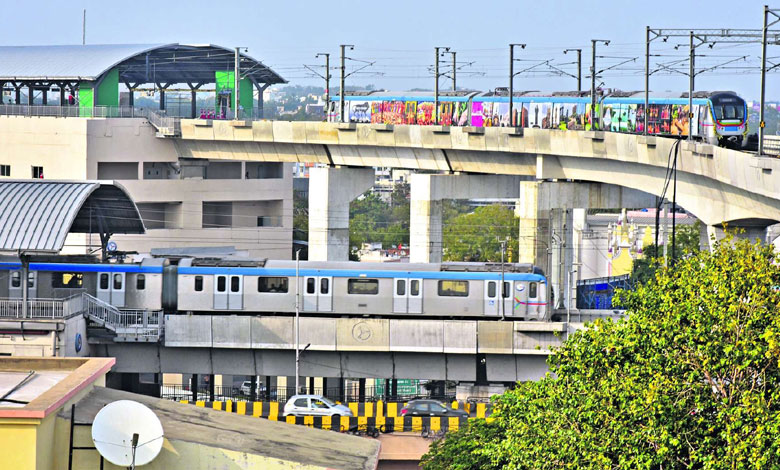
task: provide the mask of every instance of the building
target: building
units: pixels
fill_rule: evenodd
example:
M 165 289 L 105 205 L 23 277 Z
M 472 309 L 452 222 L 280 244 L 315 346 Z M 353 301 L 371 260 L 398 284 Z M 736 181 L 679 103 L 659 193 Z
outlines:
M 117 250 L 146 253 L 153 248 L 192 246 L 204 247 L 230 245 L 255 257 L 290 259 L 292 248 L 292 164 L 217 160 L 197 160 L 180 157 L 174 140 L 163 137 L 153 122 L 154 111 L 133 108 L 133 90 L 150 81 L 163 82 L 168 85 L 184 82 L 199 86 L 214 84 L 219 105 L 216 115 L 231 115 L 233 52 L 217 46 L 191 46 L 174 44 L 148 46 L 106 45 L 66 46 L 0 47 L 0 88 L 13 91 L 15 104 L 0 106 L 0 178 L 38 178 L 72 180 L 115 180 L 125 187 L 141 212 L 148 233 L 140 235 L 113 236 Z M 240 84 L 239 102 L 246 112 L 253 109 L 253 87 L 263 92 L 271 84 L 285 82 L 276 73 L 248 56 L 242 56 L 242 66 L 251 70 Z M 66 252 L 88 252 L 99 246 L 99 240 L 80 235 L 70 237 Z M 155 78 L 144 73 L 143 61 L 164 64 L 174 54 L 191 59 L 155 68 Z M 119 107 L 119 90 L 124 87 L 129 107 Z M 197 113 L 195 98 L 200 88 L 192 90 L 191 114 Z M 160 94 L 159 106 L 164 111 L 166 101 L 164 89 Z M 217 61 L 213 59 L 217 53 L 230 59 Z M 22 99 L 23 91 L 27 93 L 26 105 Z M 262 113 L 262 99 L 256 111 Z

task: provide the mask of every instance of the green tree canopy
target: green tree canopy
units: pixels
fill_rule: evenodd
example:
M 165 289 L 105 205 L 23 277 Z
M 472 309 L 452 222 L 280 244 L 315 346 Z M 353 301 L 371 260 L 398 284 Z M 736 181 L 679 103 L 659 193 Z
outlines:
M 495 421 L 457 432 L 433 446 L 423 462 L 424 470 L 455 469 L 704 469 L 757 469 L 780 468 L 780 266 L 772 247 L 728 240 L 715 246 L 713 252 L 703 250 L 677 261 L 673 269 L 658 269 L 655 279 L 630 292 L 622 292 L 619 298 L 629 314 L 618 322 L 598 321 L 571 336 L 549 361 L 551 374 L 539 382 L 522 383 L 495 400 Z
M 482 261 L 499 262 L 501 258 L 501 240 L 508 240 L 505 260 L 511 259 L 511 254 L 518 254 L 518 235 L 519 221 L 511 207 L 497 204 L 479 207 L 472 212 L 455 216 L 443 224 L 443 258 L 448 261 Z
M 701 238 L 701 224 L 698 220 L 692 225 L 680 225 L 676 230 L 674 244 L 675 249 L 672 251 L 670 246 L 667 254 L 671 258 L 673 255 L 673 261 L 682 258 L 699 251 Z M 654 244 L 643 247 L 643 257 L 633 261 L 631 277 L 633 282 L 638 283 L 644 283 L 654 279 L 656 270 L 663 265 L 663 250 Z M 668 243 L 671 245 L 671 235 Z

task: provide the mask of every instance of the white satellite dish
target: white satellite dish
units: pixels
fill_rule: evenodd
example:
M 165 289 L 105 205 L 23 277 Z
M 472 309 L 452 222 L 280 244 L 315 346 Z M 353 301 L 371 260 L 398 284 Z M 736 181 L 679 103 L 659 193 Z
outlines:
M 147 464 L 157 457 L 162 447 L 163 441 L 163 428 L 155 413 L 143 404 L 128 400 L 120 400 L 111 403 L 102 408 L 95 417 L 92 426 L 92 438 L 96 448 L 102 457 L 117 466 L 133 468 Z

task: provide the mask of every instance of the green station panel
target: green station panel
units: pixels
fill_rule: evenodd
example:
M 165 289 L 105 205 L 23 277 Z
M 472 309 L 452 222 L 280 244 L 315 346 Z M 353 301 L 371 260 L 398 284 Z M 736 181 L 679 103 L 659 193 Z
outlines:
M 234 71 L 215 71 L 216 104 L 218 109 L 220 106 L 220 98 L 226 99 L 228 108 L 232 109 L 233 103 L 234 78 L 235 76 Z M 249 111 L 253 108 L 253 84 L 249 79 L 244 78 L 239 80 L 239 104 L 244 110 Z
M 103 79 L 98 89 L 97 103 L 94 98 L 93 82 L 81 82 L 78 89 L 79 107 L 79 115 L 83 117 L 89 117 L 93 116 L 93 107 L 98 106 L 119 107 L 119 78 L 118 69 L 115 68 L 108 72 Z

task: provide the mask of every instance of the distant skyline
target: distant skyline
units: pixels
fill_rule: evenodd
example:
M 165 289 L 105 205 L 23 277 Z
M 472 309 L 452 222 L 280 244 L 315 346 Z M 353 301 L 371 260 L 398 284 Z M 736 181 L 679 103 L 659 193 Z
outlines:
M 597 70 L 627 62 L 603 73 L 604 87 L 626 90 L 644 90 L 644 54 L 645 28 L 728 28 L 761 29 L 764 1 L 744 0 L 739 5 L 723 0 L 628 2 L 605 1 L 595 2 L 503 0 L 480 2 L 398 0 L 386 3 L 359 1 L 315 1 L 253 2 L 238 0 L 227 3 L 138 1 L 131 4 L 93 0 L 67 4 L 44 0 L 36 2 L 34 12 L 5 22 L 0 30 L 0 45 L 81 44 L 82 8 L 87 8 L 87 43 L 211 43 L 229 47 L 248 46 L 250 55 L 276 70 L 292 84 L 324 86 L 324 80 L 314 77 L 302 65 L 321 66 L 323 61 L 314 57 L 319 52 L 331 53 L 331 88 L 338 87 L 339 43 L 354 44 L 355 50 L 349 51 L 348 72 L 366 64 L 358 61 L 376 62 L 347 79 L 347 87 L 371 85 L 389 90 L 433 87 L 434 46 L 449 46 L 456 52 L 459 65 L 474 62 L 458 71 L 458 87 L 481 90 L 508 86 L 508 43 L 527 43 L 527 49 L 516 49 L 515 71 L 534 67 L 535 75 L 527 73 L 515 78 L 515 90 L 575 90 L 575 78 L 552 75 L 553 69 L 542 62 L 576 76 L 576 53 L 562 54 L 565 48 L 582 48 L 582 90 L 590 89 L 591 38 L 611 40 L 609 47 L 598 46 Z M 695 90 L 734 90 L 750 101 L 759 98 L 761 44 L 739 45 L 716 44 L 712 49 L 705 46 L 697 49 L 697 70 L 732 61 L 727 67 L 697 77 Z M 672 42 L 653 42 L 654 61 L 669 63 L 682 60 L 680 67 L 687 70 L 688 41 L 684 38 L 678 51 Z M 688 91 L 688 76 L 658 74 L 651 78 L 652 91 Z M 768 74 L 767 100 L 780 101 L 780 73 Z M 780 62 L 780 46 L 768 46 L 770 63 Z M 452 88 L 450 79 L 442 76 L 439 86 L 444 90 Z M 441 57 L 443 71 L 450 67 L 451 56 Z

